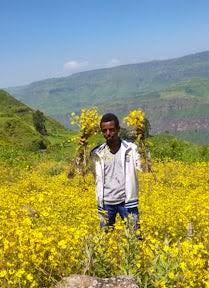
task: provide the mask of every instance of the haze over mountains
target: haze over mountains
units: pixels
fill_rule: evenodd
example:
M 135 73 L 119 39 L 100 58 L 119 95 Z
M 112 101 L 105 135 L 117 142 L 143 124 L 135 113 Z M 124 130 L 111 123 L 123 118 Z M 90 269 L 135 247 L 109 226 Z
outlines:
M 151 124 L 152 129 L 152 133 L 169 131 L 183 138 L 191 140 L 198 143 L 209 143 L 209 51 L 207 51 L 174 59 L 148 62 L 144 63 L 125 65 L 111 68 L 101 69 L 79 73 L 66 77 L 49 79 L 32 83 L 26 86 L 8 88 L 7 90 L 15 97 L 33 108 L 39 109 L 64 123 L 65 125 L 69 124 L 67 115 L 73 111 L 77 112 L 82 108 L 92 106 L 96 106 L 103 112 L 111 111 L 117 114 L 121 117 L 126 114 L 132 109 L 139 108 L 143 108 Z

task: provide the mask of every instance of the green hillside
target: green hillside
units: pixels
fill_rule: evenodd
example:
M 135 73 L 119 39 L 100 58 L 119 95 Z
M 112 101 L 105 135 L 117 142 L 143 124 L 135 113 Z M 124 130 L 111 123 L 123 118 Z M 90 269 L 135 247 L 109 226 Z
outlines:
M 56 143 L 56 135 L 64 135 L 70 133 L 60 124 L 54 120 L 49 117 L 45 117 L 45 124 L 47 132 L 47 135 L 42 135 L 35 129 L 33 121 L 33 115 L 35 111 L 24 104 L 20 102 L 14 98 L 8 93 L 3 90 L 0 90 L 0 145 L 6 145 L 20 147 L 25 148 L 30 150 L 34 150 L 52 145 L 54 143 Z
M 75 74 L 68 77 L 48 79 L 43 81 L 31 83 L 30 85 L 8 89 L 15 97 L 25 103 L 54 117 L 67 126 L 69 124 L 68 117 L 68 113 L 75 111 L 76 112 L 87 106 L 98 106 L 102 113 L 104 112 L 111 111 L 122 117 L 130 110 L 139 107 L 144 109 L 150 121 L 153 133 L 168 131 L 177 135 L 181 132 L 181 138 L 185 130 L 187 135 L 193 134 L 193 131 L 197 129 L 209 130 L 209 109 L 208 105 L 209 101 L 209 51 L 186 56 L 180 58 L 136 64 L 125 65 L 111 68 L 94 70 Z M 190 137 L 193 139 L 202 135 L 197 133 Z M 201 138 L 196 140 L 201 143 Z

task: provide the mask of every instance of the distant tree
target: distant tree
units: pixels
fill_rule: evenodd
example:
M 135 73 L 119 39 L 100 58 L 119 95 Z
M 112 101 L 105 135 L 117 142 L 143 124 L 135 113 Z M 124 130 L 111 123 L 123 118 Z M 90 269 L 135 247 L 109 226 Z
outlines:
M 39 133 L 43 135 L 47 135 L 47 131 L 45 125 L 45 117 L 43 113 L 41 111 L 37 110 L 33 113 L 33 123 L 35 128 Z

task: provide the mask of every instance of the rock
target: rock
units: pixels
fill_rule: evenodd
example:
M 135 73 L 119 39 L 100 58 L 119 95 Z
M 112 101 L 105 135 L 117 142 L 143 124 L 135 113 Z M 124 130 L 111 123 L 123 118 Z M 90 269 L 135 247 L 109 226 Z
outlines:
M 63 280 L 57 284 L 56 288 L 139 288 L 139 287 L 133 277 L 127 276 L 120 276 L 108 278 L 104 278 L 104 279 L 100 278 L 83 275 L 71 275 L 71 276 L 63 278 Z

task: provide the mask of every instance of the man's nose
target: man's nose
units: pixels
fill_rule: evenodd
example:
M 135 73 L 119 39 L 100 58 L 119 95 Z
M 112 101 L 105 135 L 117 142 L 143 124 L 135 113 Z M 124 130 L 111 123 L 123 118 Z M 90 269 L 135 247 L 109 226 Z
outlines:
M 106 134 L 108 137 L 110 135 L 110 131 L 111 130 L 107 129 Z

